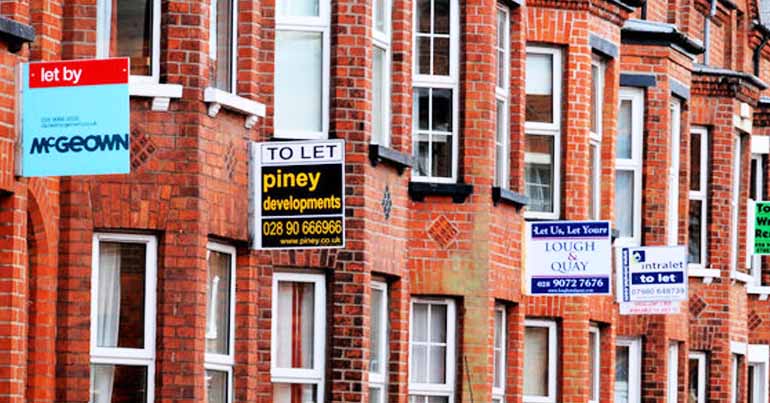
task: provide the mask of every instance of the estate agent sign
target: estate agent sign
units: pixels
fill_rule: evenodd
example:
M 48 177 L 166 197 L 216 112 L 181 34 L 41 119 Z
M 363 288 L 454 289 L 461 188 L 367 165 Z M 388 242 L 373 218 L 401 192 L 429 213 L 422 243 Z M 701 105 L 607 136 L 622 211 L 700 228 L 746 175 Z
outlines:
M 624 247 L 618 249 L 617 258 L 617 299 L 621 304 L 621 313 L 631 314 L 638 313 L 675 313 L 679 311 L 679 302 L 688 299 L 686 250 L 684 246 L 661 246 L 659 247 Z

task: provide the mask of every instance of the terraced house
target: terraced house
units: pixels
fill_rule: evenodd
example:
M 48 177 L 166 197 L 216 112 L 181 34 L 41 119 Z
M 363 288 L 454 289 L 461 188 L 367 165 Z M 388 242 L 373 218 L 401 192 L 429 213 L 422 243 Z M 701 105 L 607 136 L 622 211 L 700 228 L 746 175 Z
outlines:
M 422 403 L 484 402 L 753 403 L 770 402 L 770 260 L 752 255 L 754 202 L 770 198 L 770 0 L 35 0 L 0 0 L 0 299 L 0 400 L 8 402 L 179 402 L 399 402 Z M 131 174 L 27 178 L 16 175 L 19 113 L 17 72 L 20 62 L 129 57 Z M 613 296 L 531 296 L 524 292 L 525 223 L 546 220 L 609 220 L 615 246 L 687 245 L 690 296 L 676 315 L 621 315 Z M 253 250 L 249 229 L 250 143 L 256 142 L 339 139 L 345 143 L 345 248 L 333 249 Z

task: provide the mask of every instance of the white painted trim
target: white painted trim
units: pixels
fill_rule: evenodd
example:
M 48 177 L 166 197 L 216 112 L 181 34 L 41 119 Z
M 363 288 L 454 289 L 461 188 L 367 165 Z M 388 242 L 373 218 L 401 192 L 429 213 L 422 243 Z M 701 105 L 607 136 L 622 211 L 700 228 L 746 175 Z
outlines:
M 669 168 L 667 211 L 667 245 L 674 246 L 678 244 L 679 226 L 679 198 L 680 194 L 679 189 L 680 182 L 679 178 L 680 168 L 681 132 L 681 101 L 675 97 L 670 98 L 670 121 Z
M 499 146 L 502 152 L 498 156 L 496 151 L 495 162 L 494 185 L 506 189 L 510 189 L 510 106 L 509 102 L 510 96 L 509 84 L 510 80 L 510 15 L 508 7 L 498 4 L 496 11 L 496 17 L 498 20 L 497 28 L 501 25 L 499 19 L 502 17 L 503 21 L 503 32 L 496 32 L 496 42 L 495 55 L 497 59 L 502 54 L 503 57 L 502 70 L 497 72 L 503 79 L 502 88 L 499 84 L 500 76 L 496 77 L 496 86 L 495 91 L 496 99 L 495 110 L 496 108 L 495 118 L 496 125 L 495 142 L 495 151 Z M 502 117 L 497 112 L 497 103 L 501 103 Z M 497 132 L 500 132 L 501 137 L 498 142 Z M 500 65 L 499 61 L 496 65 Z
M 697 371 L 698 385 L 696 399 L 696 403 L 706 403 L 706 383 L 708 380 L 706 370 L 707 372 L 707 358 L 706 353 L 698 351 L 693 351 L 688 354 L 689 360 L 693 360 L 697 361 Z
M 381 138 L 375 136 L 374 129 L 375 123 L 372 121 L 372 132 L 371 143 L 389 147 L 391 143 L 391 85 L 392 55 L 391 51 L 392 11 L 392 4 L 391 0 L 378 0 L 383 2 L 383 7 L 385 11 L 385 15 L 383 16 L 385 32 L 378 31 L 376 27 L 377 13 L 377 9 L 372 2 L 372 39 L 373 47 L 380 49 L 384 52 L 381 81 L 382 94 L 381 105 L 382 107 L 381 120 L 380 124 L 382 128 Z M 374 80 L 374 59 L 373 57 L 372 68 L 372 76 Z M 373 110 L 372 119 L 375 117 Z M 372 103 L 373 108 L 375 103 Z
M 211 371 L 224 372 L 227 377 L 227 403 L 232 403 L 234 398 L 234 379 L 233 375 L 234 371 L 232 366 L 225 365 L 221 365 L 206 363 L 204 366 L 204 384 L 207 389 L 206 370 Z
M 753 375 L 756 377 L 753 383 L 754 389 L 747 392 L 753 394 L 753 399 L 749 400 L 755 403 L 767 403 L 768 385 L 768 370 L 770 367 L 770 346 L 761 344 L 749 344 L 747 350 L 747 357 L 748 365 L 754 368 Z
M 759 295 L 759 300 L 764 301 L 768 300 L 768 296 L 770 296 L 770 286 L 753 286 L 749 285 L 747 288 L 747 293 L 750 295 Z
M 717 269 L 697 268 L 692 266 L 688 266 L 688 275 L 690 278 L 694 278 L 698 277 L 703 279 L 703 283 L 708 284 L 712 282 L 714 278 L 719 278 L 721 275 L 721 270 Z
M 730 258 L 731 278 L 741 279 L 737 276 L 733 278 L 733 272 L 736 272 L 737 268 L 739 248 L 738 228 L 739 212 L 740 184 L 742 147 L 740 134 L 736 134 L 733 138 L 732 157 L 733 155 L 731 181 L 731 192 L 730 203 L 731 211 L 730 234 L 731 239 Z M 750 282 L 751 280 L 743 282 Z
M 669 344 L 667 358 L 667 403 L 678 403 L 678 365 L 679 343 L 680 342 L 672 341 Z
M 616 171 L 632 171 L 634 179 L 633 196 L 634 205 L 633 208 L 633 236 L 629 237 L 618 237 L 615 242 L 614 246 L 637 246 L 641 245 L 641 236 L 642 230 L 641 226 L 642 206 L 643 199 L 642 194 L 643 168 L 644 165 L 643 154 L 644 105 L 645 101 L 644 91 L 638 88 L 620 87 L 618 109 L 623 101 L 631 101 L 631 140 L 632 152 L 631 159 L 621 159 L 616 156 L 615 163 L 615 167 Z
M 751 154 L 770 154 L 770 136 L 752 135 L 751 138 Z
M 525 338 L 524 342 L 526 343 L 526 328 L 531 327 L 548 328 L 548 388 L 548 392 L 547 396 L 543 396 L 523 395 L 523 402 L 528 403 L 556 403 L 556 392 L 558 380 L 557 376 L 558 370 L 558 365 L 557 356 L 558 352 L 557 325 L 554 321 L 545 320 L 525 319 Z
M 160 64 L 160 40 L 161 20 L 160 16 L 161 12 L 161 0 L 147 0 L 152 2 L 152 33 L 151 44 L 152 48 L 151 61 L 151 74 L 147 76 L 131 76 L 129 80 L 150 84 L 159 82 Z M 118 55 L 110 55 L 109 51 L 111 24 L 112 4 L 111 0 L 97 0 L 97 12 L 96 53 L 95 57 L 99 59 L 114 57 L 118 57 Z
M 559 132 L 562 130 L 561 124 L 562 84 L 562 52 L 561 48 L 544 46 L 527 46 L 526 50 L 527 54 L 532 54 L 551 55 L 553 63 L 552 81 L 553 101 L 553 120 L 551 123 L 543 122 L 525 122 L 525 130 L 533 129 L 548 130 Z
M 754 278 L 749 274 L 744 273 L 736 270 L 731 270 L 730 275 L 730 279 L 733 280 L 747 284 L 752 284 L 754 280 Z
M 177 99 L 182 97 L 183 89 L 182 85 L 174 84 L 167 84 L 149 83 L 135 80 L 133 76 L 129 78 L 129 94 L 133 97 L 146 97 L 153 98 L 151 110 L 156 111 L 167 111 L 170 103 L 170 99 Z
M 753 198 L 750 192 L 747 201 L 747 212 L 746 217 L 747 221 L 746 234 L 745 257 L 745 263 L 749 270 L 753 279 L 753 285 L 762 286 L 762 279 L 761 277 L 763 269 L 762 258 L 760 255 L 754 255 L 753 251 L 755 230 L 755 221 L 756 211 L 755 202 L 764 200 L 765 196 L 764 187 L 765 189 L 765 177 L 763 155 L 757 154 L 752 154 L 750 161 L 750 171 L 755 173 L 754 179 L 755 198 Z
M 748 347 L 747 343 L 730 340 L 730 352 L 733 354 L 744 355 L 744 357 L 747 353 L 747 349 Z
M 616 340 L 616 346 L 621 346 L 628 347 L 629 353 L 629 396 L 628 403 L 641 403 L 641 368 L 642 350 L 641 339 L 637 337 L 633 338 L 623 337 L 618 337 Z
M 221 107 L 236 112 L 246 115 L 246 120 L 244 126 L 249 129 L 253 127 L 259 117 L 265 117 L 265 105 L 241 96 L 212 87 L 209 87 L 204 90 L 204 102 L 209 103 L 208 115 L 215 118 Z
M 280 368 L 276 366 L 277 358 L 277 319 L 274 315 L 271 322 L 271 383 L 291 383 L 313 384 L 317 385 L 317 403 L 323 403 L 324 390 L 326 325 L 326 299 L 325 276 L 321 274 L 286 272 L 274 272 L 272 282 L 272 312 L 277 312 L 278 290 L 279 281 L 291 282 L 310 283 L 314 284 L 314 344 L 313 369 Z
M 380 290 L 383 294 L 383 303 L 380 309 L 380 317 L 383 322 L 379 325 L 380 333 L 379 337 L 382 342 L 380 346 L 380 356 L 382 359 L 380 371 L 372 371 L 370 361 L 369 370 L 369 383 L 370 387 L 376 387 L 385 389 L 387 385 L 388 372 L 389 330 L 388 310 L 389 296 L 389 291 L 388 286 L 385 282 L 379 281 L 371 281 L 371 290 Z M 375 329 L 372 323 L 369 329 Z
M 450 299 L 444 299 L 422 298 L 418 297 L 412 299 L 410 306 L 410 321 L 409 356 L 412 356 L 413 346 L 415 342 L 413 339 L 414 333 L 414 304 L 426 304 L 430 306 L 437 305 L 445 305 L 447 309 L 446 317 L 447 321 L 446 325 L 445 362 L 445 382 L 441 384 L 412 382 L 409 375 L 409 394 L 431 396 L 447 396 L 449 403 L 454 403 L 455 399 L 456 333 L 456 309 L 454 300 Z M 427 345 L 434 343 L 430 341 L 430 326 L 432 323 L 429 308 L 428 321 L 429 334 L 426 342 L 421 342 Z M 413 370 L 410 363 L 409 371 Z
M 506 368 L 507 362 L 506 358 L 507 350 L 507 316 L 505 306 L 501 305 L 496 305 L 493 311 L 494 317 L 494 331 L 493 335 L 500 335 L 500 341 L 501 349 L 497 348 L 498 341 L 495 337 L 493 341 L 493 355 L 500 354 L 501 363 L 501 367 L 499 371 L 493 367 L 492 400 L 501 400 L 505 398 L 506 375 Z M 500 387 L 495 386 L 495 380 L 500 380 Z M 502 319 L 498 322 L 498 313 Z M 493 365 L 497 361 L 493 358 Z
M 593 348 L 596 353 L 596 357 L 594 359 L 594 366 L 589 369 L 593 377 L 592 381 L 589 387 L 589 403 L 599 403 L 601 396 L 601 333 L 598 326 L 593 325 L 589 327 L 589 335 L 594 334 Z M 591 362 L 589 359 L 589 366 Z M 589 344 L 590 342 L 590 336 L 589 338 Z M 589 350 L 590 352 L 590 345 Z
M 90 294 L 91 301 L 90 324 L 90 363 L 95 364 L 107 364 L 141 366 L 147 367 L 147 387 L 146 402 L 154 402 L 154 389 L 156 337 L 157 269 L 157 241 L 154 236 L 111 233 L 94 233 L 92 240 L 91 287 Z M 132 243 L 145 245 L 145 292 L 144 315 L 144 348 L 139 349 L 131 348 L 109 348 L 97 346 L 98 310 L 98 274 L 100 258 L 100 242 Z
M 235 318 L 236 304 L 236 249 L 232 246 L 214 242 L 209 242 L 207 246 L 207 253 L 212 251 L 230 255 L 230 261 L 229 314 L 228 327 L 228 354 L 205 353 L 204 368 L 212 370 L 227 372 L 228 386 L 227 397 L 228 395 L 228 403 L 232 403 L 232 398 L 234 391 L 233 368 L 235 364 L 234 354 L 235 348 L 235 342 L 236 322 Z
M 695 264 L 693 263 L 688 264 L 690 272 L 690 276 L 694 276 L 691 272 L 695 269 L 702 269 L 706 267 L 708 262 L 708 181 L 710 173 L 709 166 L 709 136 L 708 131 L 705 127 L 693 126 L 690 133 L 691 137 L 696 136 L 700 137 L 700 160 L 697 162 L 699 166 L 700 178 L 697 191 L 690 189 L 688 193 L 688 201 L 701 201 L 701 207 L 700 215 L 701 223 L 701 230 L 699 235 L 700 239 L 701 249 L 700 263 Z M 697 163 L 691 161 L 691 165 Z M 694 236 L 690 232 L 688 236 Z

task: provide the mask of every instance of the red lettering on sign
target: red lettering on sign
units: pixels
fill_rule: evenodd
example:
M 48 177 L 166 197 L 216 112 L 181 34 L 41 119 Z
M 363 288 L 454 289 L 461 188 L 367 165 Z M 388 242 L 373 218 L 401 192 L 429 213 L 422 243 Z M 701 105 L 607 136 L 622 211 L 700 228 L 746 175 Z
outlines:
M 29 63 L 28 69 L 29 75 L 29 88 L 35 88 L 82 86 L 112 84 L 127 84 L 129 75 L 129 58 L 114 58 L 112 59 L 82 60 Z

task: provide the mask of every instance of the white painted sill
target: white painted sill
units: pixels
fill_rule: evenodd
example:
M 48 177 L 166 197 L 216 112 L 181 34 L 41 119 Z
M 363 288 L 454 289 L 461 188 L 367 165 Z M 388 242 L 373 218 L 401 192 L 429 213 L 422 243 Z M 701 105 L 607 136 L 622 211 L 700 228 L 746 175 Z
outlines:
M 757 295 L 761 301 L 766 301 L 770 295 L 770 286 L 766 286 L 748 285 L 747 288 L 747 293 L 750 295 Z
M 133 97 L 143 97 L 152 98 L 152 105 L 151 109 L 154 111 L 166 111 L 168 110 L 171 98 L 178 99 L 182 97 L 182 85 L 176 84 L 164 84 L 129 81 L 129 94 Z
M 688 276 L 691 278 L 701 278 L 704 284 L 708 284 L 712 283 L 713 279 L 720 277 L 720 270 L 716 269 L 700 268 L 688 267 Z
M 736 270 L 731 270 L 730 277 L 731 280 L 733 280 L 744 283 L 746 285 L 748 285 L 754 282 L 754 278 L 750 275 Z
M 211 117 L 216 117 L 222 107 L 229 110 L 246 115 L 244 125 L 247 129 L 251 129 L 256 123 L 259 117 L 265 117 L 265 106 L 264 104 L 215 88 L 209 87 L 204 90 L 204 101 L 208 104 L 208 115 Z

